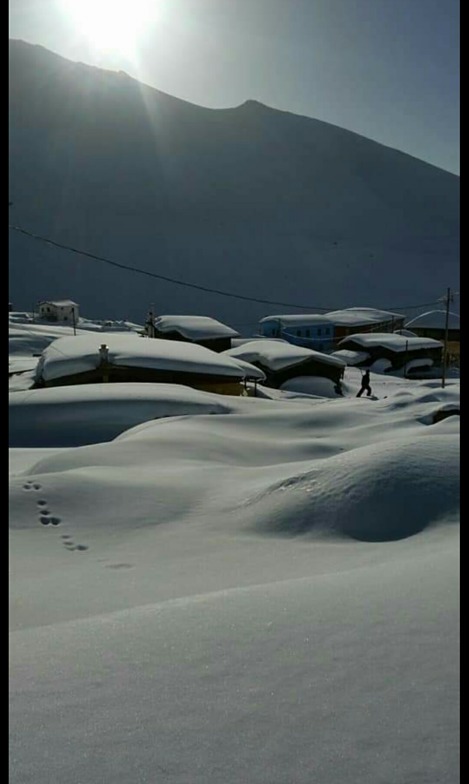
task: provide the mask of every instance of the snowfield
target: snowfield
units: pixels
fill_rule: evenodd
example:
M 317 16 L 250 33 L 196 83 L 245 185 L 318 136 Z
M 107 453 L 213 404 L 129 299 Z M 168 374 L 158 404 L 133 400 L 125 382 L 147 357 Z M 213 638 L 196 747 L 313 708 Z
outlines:
M 165 384 L 103 384 L 10 392 L 10 781 L 15 784 L 126 784 L 170 782 L 176 784 L 456 784 L 459 779 L 459 379 L 415 381 L 371 373 L 374 399 L 356 398 L 361 371 L 347 367 L 343 397 L 332 398 L 313 378 L 286 391 L 259 388 L 260 397 L 231 397 Z

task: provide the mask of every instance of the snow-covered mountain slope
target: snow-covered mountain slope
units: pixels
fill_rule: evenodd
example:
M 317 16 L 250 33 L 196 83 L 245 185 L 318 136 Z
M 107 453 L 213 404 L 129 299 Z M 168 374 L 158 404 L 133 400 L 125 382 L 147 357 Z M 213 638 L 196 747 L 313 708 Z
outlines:
M 36 233 L 121 263 L 198 285 L 261 299 L 330 309 L 358 305 L 393 308 L 436 300 L 450 286 L 458 289 L 459 259 L 459 177 L 328 123 L 271 109 L 251 100 L 233 109 L 214 110 L 192 105 L 137 82 L 129 76 L 70 62 L 37 46 L 10 41 L 10 222 Z M 211 315 L 249 335 L 260 317 L 278 311 L 278 307 L 225 297 L 136 274 L 47 245 L 10 230 L 10 298 L 17 309 L 28 308 L 39 299 L 73 296 L 86 314 L 142 321 L 152 301 L 156 312 Z

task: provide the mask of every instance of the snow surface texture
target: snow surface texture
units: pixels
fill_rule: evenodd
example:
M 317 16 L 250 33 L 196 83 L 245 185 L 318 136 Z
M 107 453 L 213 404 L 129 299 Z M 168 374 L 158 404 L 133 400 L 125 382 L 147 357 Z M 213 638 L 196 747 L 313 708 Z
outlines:
M 299 392 L 264 389 L 265 399 L 218 396 L 165 384 L 89 385 L 12 393 L 11 438 L 30 427 L 36 448 L 10 448 L 10 784 L 169 782 L 180 784 L 403 784 L 418 782 L 453 784 L 459 780 L 459 537 L 459 381 L 413 381 L 371 373 L 371 385 L 379 399 L 355 398 L 362 373 L 347 367 L 343 386 L 345 398 L 314 398 Z M 100 441 L 113 412 L 122 429 L 149 412 L 185 414 L 138 423 L 109 442 Z M 79 426 L 88 446 L 74 446 Z M 60 446 L 51 447 L 53 433 L 61 430 Z

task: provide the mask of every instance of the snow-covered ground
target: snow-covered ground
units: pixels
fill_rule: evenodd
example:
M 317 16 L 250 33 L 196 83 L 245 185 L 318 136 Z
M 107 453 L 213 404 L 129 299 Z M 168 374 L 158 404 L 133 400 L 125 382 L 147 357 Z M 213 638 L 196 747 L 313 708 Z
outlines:
M 94 385 L 11 392 L 10 440 L 25 446 L 10 448 L 10 781 L 14 784 L 126 784 L 172 782 L 176 784 L 455 784 L 459 779 L 459 379 L 416 381 L 370 373 L 374 399 L 356 398 L 361 372 L 349 366 L 345 372 L 343 399 L 321 396 L 321 386 L 304 392 L 260 389 L 260 398 L 220 396 L 165 384 Z

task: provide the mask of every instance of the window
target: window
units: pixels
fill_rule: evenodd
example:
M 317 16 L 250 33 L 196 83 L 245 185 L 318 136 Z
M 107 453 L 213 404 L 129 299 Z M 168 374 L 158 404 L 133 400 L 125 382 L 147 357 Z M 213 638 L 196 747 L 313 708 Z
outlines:
M 310 330 L 308 329 L 305 330 L 306 337 L 308 337 L 309 339 L 310 335 Z
M 321 334 L 321 328 L 318 328 L 317 333 L 319 337 Z

